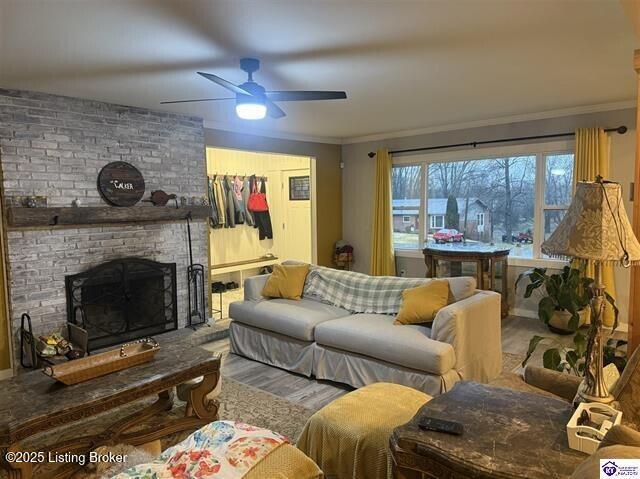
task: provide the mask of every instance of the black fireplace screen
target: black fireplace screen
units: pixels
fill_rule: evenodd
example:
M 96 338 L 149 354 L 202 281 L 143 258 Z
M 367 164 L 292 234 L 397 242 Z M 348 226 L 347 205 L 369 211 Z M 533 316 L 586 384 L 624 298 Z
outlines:
M 93 350 L 177 329 L 176 274 L 176 263 L 162 263 L 140 258 L 125 258 L 107 262 L 81 273 L 66 277 L 67 313 L 68 321 L 85 328 L 88 333 L 88 349 Z

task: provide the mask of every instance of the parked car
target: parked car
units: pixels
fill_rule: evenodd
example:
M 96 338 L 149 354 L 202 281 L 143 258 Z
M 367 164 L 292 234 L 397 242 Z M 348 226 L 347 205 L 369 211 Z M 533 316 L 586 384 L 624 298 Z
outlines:
M 463 239 L 463 234 L 459 232 L 455 229 L 442 229 L 433 234 L 433 238 L 436 243 L 461 242 Z
M 512 234 L 511 239 L 511 243 L 529 244 L 533 243 L 533 237 L 531 231 L 525 232 L 520 232 L 516 234 Z M 507 235 L 502 235 L 502 241 L 507 243 Z

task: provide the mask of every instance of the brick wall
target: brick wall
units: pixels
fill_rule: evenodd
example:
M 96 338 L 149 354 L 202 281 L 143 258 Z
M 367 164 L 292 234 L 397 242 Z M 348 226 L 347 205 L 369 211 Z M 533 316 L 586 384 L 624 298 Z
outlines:
M 97 173 L 108 162 L 120 160 L 134 164 L 145 177 L 147 198 L 151 190 L 160 189 L 182 196 L 202 198 L 206 193 L 203 126 L 200 118 L 46 94 L 0 89 L 0 159 L 2 168 L 5 204 L 10 204 L 16 196 L 45 195 L 50 206 L 69 206 L 76 197 L 84 206 L 106 205 L 96 189 Z M 61 329 L 66 321 L 65 277 L 111 259 L 136 256 L 177 264 L 179 324 L 185 325 L 187 310 L 186 268 L 189 263 L 185 223 L 142 224 L 61 229 L 14 230 L 7 233 L 11 316 L 16 333 L 21 313 L 29 312 L 37 333 Z M 202 221 L 193 224 L 194 261 L 207 265 L 207 224 Z M 141 202 L 138 207 L 153 207 Z

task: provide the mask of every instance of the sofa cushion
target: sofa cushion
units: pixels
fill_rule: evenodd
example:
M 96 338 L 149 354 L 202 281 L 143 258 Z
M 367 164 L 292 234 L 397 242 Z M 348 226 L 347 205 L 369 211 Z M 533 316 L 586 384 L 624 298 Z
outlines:
M 302 298 L 302 300 L 276 299 L 257 301 L 240 301 L 232 303 L 229 308 L 229 315 L 232 319 L 251 326 L 268 330 L 302 340 L 314 341 L 314 328 L 320 323 L 351 314 L 345 310 L 319 302 Z
M 472 277 L 454 277 L 445 279 L 449 282 L 449 286 L 454 300 L 459 301 L 463 300 L 471 296 L 475 293 L 476 287 L 476 279 Z
M 309 270 L 309 265 L 305 264 L 301 265 L 273 265 L 273 272 L 268 279 L 262 291 L 262 296 L 267 297 L 300 300 L 302 295 L 305 280 Z
M 455 354 L 451 345 L 433 340 L 429 337 L 431 328 L 419 325 L 407 325 L 399 326 L 393 324 L 394 317 L 389 315 L 369 314 L 357 314 L 325 322 L 316 326 L 314 335 L 317 343 L 321 345 L 346 351 L 360 354 L 391 363 L 435 374 L 444 374 L 455 366 Z
M 402 293 L 403 300 L 401 308 L 393 323 L 399 325 L 418 324 L 432 322 L 438 311 L 447 305 L 451 294 L 449 283 L 445 280 L 432 280 L 419 287 L 406 289 Z

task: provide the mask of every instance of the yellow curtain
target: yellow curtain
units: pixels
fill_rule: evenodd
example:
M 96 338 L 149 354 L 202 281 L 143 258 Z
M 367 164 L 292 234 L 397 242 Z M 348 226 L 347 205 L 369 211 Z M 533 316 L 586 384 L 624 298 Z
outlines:
M 575 186 L 578 181 L 594 181 L 598 174 L 605 179 L 609 178 L 610 156 L 610 136 L 601 128 L 584 128 L 576 130 L 575 139 L 575 152 L 573 177 Z M 603 283 L 606 288 L 606 292 L 616 299 L 616 294 L 613 267 L 605 264 L 602 268 Z M 611 326 L 614 321 L 614 312 L 610 305 L 606 302 L 603 321 L 605 326 Z M 586 266 L 586 276 L 594 278 L 594 266 L 589 262 Z
M 392 161 L 387 149 L 377 150 L 376 159 L 376 171 L 375 190 L 373 206 L 373 222 L 371 248 L 370 274 L 377 276 L 395 276 L 395 264 L 393 247 L 391 185 Z

